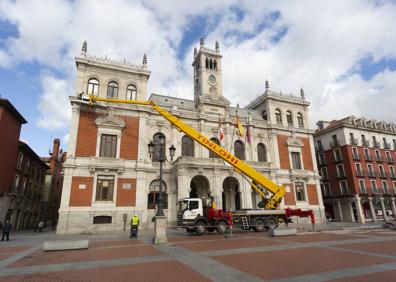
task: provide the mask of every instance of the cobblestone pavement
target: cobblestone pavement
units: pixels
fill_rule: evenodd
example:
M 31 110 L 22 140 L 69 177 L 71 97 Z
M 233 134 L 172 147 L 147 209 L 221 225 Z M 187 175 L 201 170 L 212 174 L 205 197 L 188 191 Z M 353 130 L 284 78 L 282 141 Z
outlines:
M 331 230 L 322 227 L 321 232 L 307 232 L 303 228 L 298 235 L 283 237 L 272 237 L 267 233 L 256 233 L 252 231 L 239 231 L 234 238 L 226 238 L 222 235 L 214 233 L 201 236 L 192 236 L 180 230 L 168 229 L 168 244 L 160 245 L 152 245 L 153 230 L 142 230 L 137 240 L 128 239 L 128 232 L 113 234 L 91 235 L 77 235 L 59 236 L 51 232 L 37 233 L 29 232 L 12 234 L 10 242 L 0 242 L 0 281 L 9 281 L 226 281 L 381 281 L 395 281 L 396 269 L 396 231 L 380 229 L 373 226 L 369 229 L 352 228 L 341 230 Z M 74 239 L 90 239 L 89 249 L 83 250 L 42 252 L 42 246 L 45 240 L 72 240 Z

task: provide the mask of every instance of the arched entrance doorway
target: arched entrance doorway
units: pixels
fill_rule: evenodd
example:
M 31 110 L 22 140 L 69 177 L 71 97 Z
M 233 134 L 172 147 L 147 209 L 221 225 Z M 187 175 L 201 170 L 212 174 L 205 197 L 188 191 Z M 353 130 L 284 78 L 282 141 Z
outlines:
M 241 208 L 241 198 L 240 194 L 239 183 L 237 179 L 233 177 L 227 177 L 223 182 L 222 202 L 223 206 L 223 210 L 230 210 L 228 209 L 236 210 L 240 210 Z
M 209 182 L 206 177 L 199 175 L 196 176 L 192 178 L 190 185 L 190 192 L 189 197 L 192 198 L 197 198 L 208 197 L 210 193 L 209 184 Z

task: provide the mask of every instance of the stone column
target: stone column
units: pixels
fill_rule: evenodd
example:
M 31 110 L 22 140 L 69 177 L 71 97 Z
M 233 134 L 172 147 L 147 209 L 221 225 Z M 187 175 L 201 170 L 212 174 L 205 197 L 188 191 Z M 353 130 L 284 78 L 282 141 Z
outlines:
M 341 202 L 340 200 L 337 200 L 337 205 L 340 218 L 340 221 L 344 221 L 343 215 L 342 211 Z
M 396 211 L 395 198 L 393 197 L 391 197 L 391 205 L 393 213 L 393 217 L 396 218 Z
M 368 199 L 369 201 L 370 209 L 372 216 L 373 221 L 376 222 L 377 222 L 377 220 L 374 207 L 372 202 L 372 198 L 370 196 Z
M 361 198 L 357 195 L 356 194 L 354 201 L 355 199 L 355 203 L 357 211 L 357 217 L 358 215 L 357 221 L 360 223 L 365 223 L 365 218 L 363 210 L 361 203 Z
M 77 104 L 73 104 L 72 107 L 72 116 L 70 124 L 69 137 L 67 155 L 70 156 L 75 156 L 77 140 L 78 129 L 79 125 L 80 112 L 80 108 Z
M 387 221 L 388 219 L 386 213 L 386 211 L 384 203 L 384 199 L 382 196 L 380 199 L 381 207 L 383 214 L 384 220 Z

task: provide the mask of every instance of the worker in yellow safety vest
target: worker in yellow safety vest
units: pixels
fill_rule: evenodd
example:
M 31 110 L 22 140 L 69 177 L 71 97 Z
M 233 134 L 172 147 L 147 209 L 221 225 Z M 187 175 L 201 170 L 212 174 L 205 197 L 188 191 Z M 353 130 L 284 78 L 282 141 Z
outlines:
M 138 234 L 139 218 L 136 214 L 131 218 L 131 227 L 130 238 L 137 238 Z

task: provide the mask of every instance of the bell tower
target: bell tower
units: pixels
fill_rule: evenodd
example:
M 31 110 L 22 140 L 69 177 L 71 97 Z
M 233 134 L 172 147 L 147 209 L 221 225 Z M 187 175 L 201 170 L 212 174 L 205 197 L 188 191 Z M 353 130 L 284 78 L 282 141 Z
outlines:
M 192 64 L 194 71 L 194 100 L 198 103 L 206 98 L 211 98 L 211 100 L 224 100 L 222 89 L 222 72 L 221 61 L 222 57 L 219 48 L 219 44 L 216 40 L 215 48 L 214 50 L 205 47 L 203 37 L 200 40 L 200 47 L 198 51 L 194 47 L 194 59 Z

